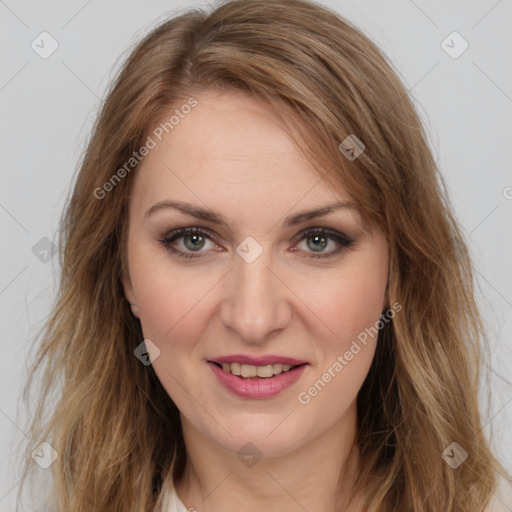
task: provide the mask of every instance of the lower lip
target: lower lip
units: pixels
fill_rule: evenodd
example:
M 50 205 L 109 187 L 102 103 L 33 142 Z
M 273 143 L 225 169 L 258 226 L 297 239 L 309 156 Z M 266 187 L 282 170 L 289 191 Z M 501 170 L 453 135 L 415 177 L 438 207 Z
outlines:
M 243 378 L 224 371 L 224 370 L 212 362 L 208 362 L 208 364 L 219 381 L 230 391 L 236 395 L 241 397 L 253 399 L 266 399 L 277 395 L 295 383 L 301 377 L 307 365 L 306 363 L 291 370 L 269 378 Z

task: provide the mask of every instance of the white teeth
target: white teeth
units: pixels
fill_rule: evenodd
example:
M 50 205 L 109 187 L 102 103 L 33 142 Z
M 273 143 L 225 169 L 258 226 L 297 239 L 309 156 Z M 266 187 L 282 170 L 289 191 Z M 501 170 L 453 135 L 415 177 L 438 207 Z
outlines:
M 271 365 L 267 365 L 265 366 L 258 366 L 256 369 L 256 373 L 258 377 L 268 378 L 273 376 L 273 366 Z
M 231 373 L 234 375 L 240 376 L 241 374 L 241 365 L 237 363 L 231 363 L 230 365 L 231 369 Z
M 241 367 L 241 376 L 245 378 L 252 377 L 256 377 L 257 373 L 257 367 L 252 365 L 248 365 L 242 364 Z
M 234 363 L 222 363 L 222 369 L 228 373 L 245 378 L 254 378 L 252 377 L 269 378 L 287 371 L 294 367 L 292 365 L 276 363 L 277 364 L 272 364 L 259 366 Z
M 279 363 L 277 364 L 273 364 L 273 373 L 276 375 L 282 373 L 283 369 L 283 365 Z

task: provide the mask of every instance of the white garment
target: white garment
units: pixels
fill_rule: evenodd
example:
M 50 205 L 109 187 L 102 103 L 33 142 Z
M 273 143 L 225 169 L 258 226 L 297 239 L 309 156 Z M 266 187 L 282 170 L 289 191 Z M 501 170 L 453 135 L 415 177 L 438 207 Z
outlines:
M 194 512 L 194 508 L 187 509 L 178 496 L 173 486 L 167 490 L 167 491 L 164 497 L 162 508 L 162 512 Z
M 500 477 L 497 490 L 486 510 L 486 512 L 512 512 L 512 480 L 506 480 Z M 162 492 L 163 492 L 162 512 L 195 512 L 194 508 L 187 509 L 178 496 L 173 485 L 164 485 Z
M 160 494 L 159 499 L 156 505 L 156 510 L 160 512 L 198 512 L 192 507 L 187 509 L 183 503 L 178 496 L 174 487 L 170 474 L 167 479 L 162 483 L 162 489 Z

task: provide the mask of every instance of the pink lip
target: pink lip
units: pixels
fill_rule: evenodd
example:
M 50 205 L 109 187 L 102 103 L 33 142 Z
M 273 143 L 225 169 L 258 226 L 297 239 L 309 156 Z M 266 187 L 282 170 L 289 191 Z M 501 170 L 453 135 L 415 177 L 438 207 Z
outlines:
M 289 371 L 270 378 L 244 378 L 233 375 L 225 371 L 213 362 L 208 361 L 208 365 L 211 369 L 221 384 L 222 384 L 230 391 L 236 395 L 244 398 L 257 399 L 263 399 L 275 396 L 294 384 L 300 377 L 308 364 L 303 364 Z M 239 362 L 230 359 L 229 362 Z M 239 363 L 242 364 L 255 364 L 253 363 Z M 260 366 L 267 363 L 259 363 Z M 280 363 L 283 364 L 293 364 L 291 363 Z
M 234 363 L 258 366 L 273 364 L 288 364 L 295 366 L 306 363 L 306 361 L 274 355 L 260 356 L 259 357 L 236 354 L 211 359 L 210 361 L 221 363 Z

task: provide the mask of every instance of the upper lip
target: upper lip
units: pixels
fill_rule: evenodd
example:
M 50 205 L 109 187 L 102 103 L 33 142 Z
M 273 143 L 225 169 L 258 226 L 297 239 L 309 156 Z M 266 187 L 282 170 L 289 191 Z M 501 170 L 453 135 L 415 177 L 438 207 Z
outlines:
M 257 356 L 252 356 L 240 354 L 234 354 L 210 359 L 211 362 L 220 363 L 235 363 L 248 365 L 261 366 L 276 364 L 286 364 L 295 366 L 307 363 L 306 361 L 288 357 L 275 355 Z

